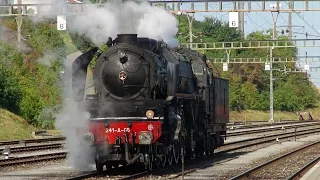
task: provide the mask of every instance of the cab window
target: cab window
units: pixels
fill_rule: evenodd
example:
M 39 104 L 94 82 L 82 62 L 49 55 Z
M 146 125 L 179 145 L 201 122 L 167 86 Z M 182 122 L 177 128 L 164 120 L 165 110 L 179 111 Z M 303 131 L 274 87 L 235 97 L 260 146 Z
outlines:
M 203 67 L 198 63 L 192 63 L 192 69 L 194 74 L 199 75 L 203 75 Z

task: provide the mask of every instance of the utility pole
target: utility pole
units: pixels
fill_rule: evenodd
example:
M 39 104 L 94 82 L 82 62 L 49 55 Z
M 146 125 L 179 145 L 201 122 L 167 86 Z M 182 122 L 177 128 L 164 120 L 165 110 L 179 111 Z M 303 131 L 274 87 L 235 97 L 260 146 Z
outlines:
M 192 25 L 194 17 L 194 12 L 191 18 L 190 17 L 187 13 L 188 22 L 189 26 L 189 35 L 188 33 L 189 39 L 189 43 L 192 43 L 193 43 L 193 37 L 197 38 L 196 37 L 193 33 L 192 30 Z M 190 44 L 190 47 L 188 48 L 192 48 L 192 45 Z
M 292 12 L 290 11 L 288 15 L 288 31 L 289 29 L 288 35 L 289 39 L 292 39 Z M 294 7 L 294 2 L 291 0 L 289 2 L 289 9 L 294 9 L 294 8 L 293 5 Z
M 188 13 L 184 13 L 179 11 L 178 10 L 177 15 L 181 16 L 179 15 L 186 15 L 188 20 L 189 30 L 189 31 L 188 35 L 183 38 L 185 38 L 189 36 L 189 43 L 188 47 L 191 48 L 192 48 L 192 44 L 190 43 L 193 43 L 193 37 L 197 38 L 198 37 L 194 35 L 192 31 L 192 25 L 194 18 L 194 12 L 192 16 L 188 16 L 190 15 Z
M 273 45 L 270 49 L 270 117 L 269 122 L 273 123 L 274 121 L 273 101 L 273 71 L 272 67 L 273 61 L 273 50 L 275 45 L 273 41 Z M 276 32 L 276 24 L 279 13 L 279 7 L 280 5 L 278 0 L 276 4 L 271 4 L 270 7 L 274 9 L 276 8 L 276 10 L 271 10 L 272 17 L 273 21 L 273 25 L 272 40 L 275 40 Z M 273 15 L 274 11 L 276 14 L 276 16 Z
M 241 31 L 243 38 L 244 36 L 244 31 L 245 33 L 244 28 L 244 12 L 242 11 L 240 12 L 239 13 L 240 28 L 240 32 Z M 244 8 L 244 3 L 245 3 L 244 1 L 240 1 L 239 3 L 238 1 L 238 8 L 239 10 L 243 10 Z
M 17 10 L 18 10 L 18 14 L 16 18 L 15 17 L 17 24 L 17 38 L 19 45 L 21 42 L 21 38 L 22 40 L 21 36 L 21 32 L 22 20 L 23 22 L 22 17 L 22 8 L 20 5 Z M 18 4 L 22 4 L 22 0 L 18 0 Z

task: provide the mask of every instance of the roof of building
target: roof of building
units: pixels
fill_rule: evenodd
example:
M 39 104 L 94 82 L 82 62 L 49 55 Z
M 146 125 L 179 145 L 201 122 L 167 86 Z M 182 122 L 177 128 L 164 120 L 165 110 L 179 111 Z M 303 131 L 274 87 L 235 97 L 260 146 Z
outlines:
M 81 1 L 77 0 L 67 0 L 68 3 L 80 3 L 78 4 L 83 3 Z

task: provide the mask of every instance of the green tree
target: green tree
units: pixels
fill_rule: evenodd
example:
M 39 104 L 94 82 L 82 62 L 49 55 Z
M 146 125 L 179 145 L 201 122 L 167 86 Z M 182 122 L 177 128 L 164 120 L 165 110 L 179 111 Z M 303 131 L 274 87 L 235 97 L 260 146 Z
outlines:
M 230 108 L 233 110 L 238 110 L 250 109 L 265 110 L 269 109 L 269 71 L 264 71 L 264 64 L 259 63 L 255 64 L 240 64 L 229 64 L 229 68 L 228 72 L 222 72 L 222 66 L 219 64 L 215 64 L 216 68 L 221 76 L 230 79 Z M 309 80 L 303 79 L 303 75 L 299 74 L 285 74 L 280 72 L 274 71 L 274 76 L 277 78 L 274 84 L 275 94 L 275 110 L 292 111 L 299 110 L 314 106 L 319 100 L 318 93 Z M 192 42 L 228 42 L 241 41 L 245 44 L 252 41 L 264 41 L 272 39 L 272 31 L 260 31 L 254 32 L 248 35 L 243 39 L 240 32 L 233 28 L 229 28 L 227 23 L 223 22 L 211 17 L 207 17 L 203 22 L 193 20 L 193 34 L 197 35 Z M 230 57 L 261 58 L 269 61 L 269 49 L 263 48 L 256 48 L 252 49 L 247 49 L 231 50 Z M 182 42 L 189 42 L 188 32 L 189 34 L 188 19 L 186 15 L 177 17 L 179 21 L 179 28 L 178 39 Z M 296 57 L 297 52 L 297 48 L 275 48 L 273 51 L 273 57 Z M 226 58 L 226 52 L 223 50 L 208 50 L 200 52 L 206 54 L 208 59 L 221 58 Z M 273 69 L 283 69 L 283 64 L 275 64 L 273 64 Z M 295 63 L 286 63 L 286 67 L 291 69 L 295 68 Z M 286 36 L 278 36 L 277 40 L 288 40 Z M 290 90 L 290 97 L 285 93 Z M 307 93 L 311 95 L 308 97 Z M 313 99 L 309 97 L 315 97 Z
M 73 32 L 69 32 L 69 34 L 73 43 L 77 49 L 83 53 L 86 52 L 94 47 L 95 47 L 95 46 L 89 38 L 84 35 L 80 35 L 77 33 Z
M 49 21 L 44 21 L 40 23 L 35 23 L 30 19 L 25 19 L 22 28 L 22 36 L 28 40 L 22 42 L 30 50 L 21 52 L 14 46 L 16 38 L 11 45 L 5 45 L 0 55 L 1 59 L 1 62 L 7 62 L 1 64 L 3 69 L 10 69 L 10 71 L 0 71 L 6 77 L 9 72 L 13 80 L 7 78 L 5 82 L 16 82 L 14 83 L 3 83 L 5 87 L 0 87 L 1 90 L 11 89 L 11 91 L 20 96 L 16 98 L 15 112 L 17 112 L 35 126 L 44 127 L 53 127 L 53 116 L 49 117 L 43 115 L 46 109 L 56 109 L 61 103 L 61 93 L 60 72 L 63 59 L 66 57 L 65 43 L 55 28 Z M 14 33 L 16 26 L 14 18 L 3 18 L 0 22 L 3 25 L 11 29 L 12 33 Z M 1 100 L 0 106 L 4 106 Z M 51 121 L 48 123 L 48 118 Z
M 10 111 L 18 114 L 19 112 L 19 105 L 21 101 L 22 97 L 22 95 L 19 82 L 18 83 L 18 79 L 15 75 L 14 69 L 7 68 L 6 65 L 2 62 L 0 62 L 0 107 L 3 108 L 7 109 Z M 0 48 L 3 47 L 0 44 Z

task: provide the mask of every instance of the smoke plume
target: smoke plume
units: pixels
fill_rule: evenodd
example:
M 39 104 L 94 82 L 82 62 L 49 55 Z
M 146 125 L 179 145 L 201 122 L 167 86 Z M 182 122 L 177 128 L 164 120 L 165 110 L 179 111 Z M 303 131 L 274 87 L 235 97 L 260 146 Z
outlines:
M 85 110 L 73 99 L 72 95 L 71 76 L 71 72 L 72 60 L 77 59 L 75 58 L 81 54 L 75 53 L 67 58 L 64 62 L 65 69 L 63 77 L 64 83 L 63 91 L 64 93 L 63 108 L 56 117 L 55 127 L 61 131 L 66 138 L 66 147 L 68 151 L 68 162 L 75 170 L 82 171 L 92 170 L 90 165 L 94 163 L 94 157 L 93 150 L 90 145 L 85 142 L 83 138 L 88 129 L 87 128 L 87 119 L 85 114 Z
M 22 52 L 27 53 L 31 51 L 31 48 L 25 43 L 23 39 L 22 39 L 21 43 L 16 42 L 17 37 L 17 33 L 14 31 L 4 26 L 1 26 L 0 24 L 0 35 L 1 33 L 0 39 L 0 43 L 4 43 L 4 44 L 8 45 L 16 50 L 18 50 Z
M 68 152 L 68 161 L 71 166 L 76 170 L 81 171 L 94 170 L 90 168 L 90 165 L 94 163 L 94 158 L 93 149 L 80 137 L 84 137 L 87 123 L 84 112 L 83 110 L 81 113 L 79 108 L 77 108 L 78 104 L 70 98 L 64 100 L 64 109 L 57 115 L 56 120 L 56 126 L 66 137 L 66 144 Z
M 86 15 L 78 16 L 67 20 L 67 26 L 69 31 L 78 33 L 86 36 L 91 39 L 94 44 L 98 46 L 106 42 L 109 36 L 115 38 L 117 34 L 125 34 L 136 33 L 140 37 L 146 37 L 158 40 L 162 40 L 167 43 L 172 47 L 177 46 L 178 42 L 175 37 L 178 30 L 176 17 L 161 8 L 152 6 L 144 2 L 138 3 L 132 1 L 128 1 L 124 3 L 106 3 L 103 7 L 91 6 L 86 10 Z
M 45 65 L 49 67 L 51 67 L 53 62 L 56 58 L 56 53 L 48 51 L 43 53 L 45 54 L 44 55 L 38 59 L 37 60 L 38 63 Z

